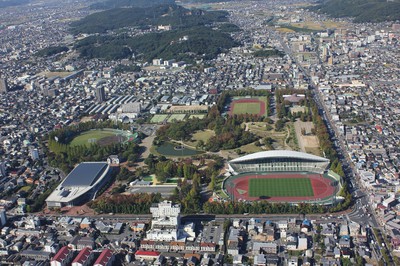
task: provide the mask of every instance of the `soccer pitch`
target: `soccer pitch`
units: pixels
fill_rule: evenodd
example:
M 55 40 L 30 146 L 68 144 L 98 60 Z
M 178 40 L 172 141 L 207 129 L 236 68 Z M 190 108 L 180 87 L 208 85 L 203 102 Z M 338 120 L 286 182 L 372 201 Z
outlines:
M 249 196 L 252 197 L 310 197 L 314 196 L 313 188 L 312 187 L 310 178 L 253 178 L 249 180 Z

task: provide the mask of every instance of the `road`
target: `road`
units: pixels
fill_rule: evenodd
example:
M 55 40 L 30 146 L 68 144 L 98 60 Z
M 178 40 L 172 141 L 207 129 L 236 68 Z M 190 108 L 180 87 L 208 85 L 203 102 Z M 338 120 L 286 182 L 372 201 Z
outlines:
M 278 39 L 285 53 L 291 58 L 293 62 L 302 73 L 307 78 L 312 95 L 320 114 L 323 118 L 327 127 L 332 140 L 336 140 L 335 144 L 339 159 L 344 169 L 348 181 L 352 184 L 351 189 L 353 196 L 356 201 L 351 212 L 345 216 L 349 221 L 353 221 L 368 227 L 368 226 L 380 228 L 376 218 L 374 210 L 371 208 L 370 203 L 367 198 L 368 193 L 363 191 L 359 187 L 355 178 L 356 171 L 353 169 L 353 165 L 350 157 L 347 151 L 343 135 L 339 132 L 337 127 L 332 121 L 330 113 L 325 104 L 316 84 L 311 80 L 310 72 L 297 62 L 296 58 L 294 57 L 290 48 L 280 35 L 273 31 L 271 31 L 271 35 Z M 378 262 L 382 257 L 380 250 L 381 247 L 377 246 L 376 240 L 373 245 L 371 244 L 374 255 Z M 388 252 L 391 261 L 393 262 L 390 252 Z M 371 234 L 372 239 L 375 235 Z

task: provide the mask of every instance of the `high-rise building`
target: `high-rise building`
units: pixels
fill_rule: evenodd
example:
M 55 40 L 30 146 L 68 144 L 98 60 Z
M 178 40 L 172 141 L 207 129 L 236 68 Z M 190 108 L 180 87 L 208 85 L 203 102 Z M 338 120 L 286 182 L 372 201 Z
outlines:
M 0 78 L 0 93 L 4 93 L 8 92 L 8 87 L 7 80 L 3 78 Z
M 96 100 L 101 103 L 102 101 L 103 103 L 106 99 L 106 97 L 104 87 L 100 86 L 101 87 L 97 87 L 96 90 Z
M 7 221 L 6 211 L 3 207 L 1 208 L 0 209 L 0 226 L 3 227 L 6 225 Z
M 37 148 L 32 148 L 30 151 L 31 158 L 34 160 L 38 160 L 39 158 L 39 152 Z
M 7 175 L 6 162 L 2 161 L 1 163 L 0 161 L 0 175 L 4 177 Z

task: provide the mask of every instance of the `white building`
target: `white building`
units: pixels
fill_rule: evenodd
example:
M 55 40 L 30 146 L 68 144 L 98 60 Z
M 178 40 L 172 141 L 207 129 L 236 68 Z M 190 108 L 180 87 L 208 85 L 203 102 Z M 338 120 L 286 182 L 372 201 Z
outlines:
M 38 160 L 39 158 L 39 152 L 37 148 L 34 148 L 30 150 L 30 153 L 32 160 Z
M 169 241 L 178 240 L 180 235 L 179 233 L 180 221 L 180 204 L 173 205 L 171 201 L 164 201 L 154 205 L 150 209 L 152 216 L 152 222 L 151 229 L 147 233 L 146 238 L 150 240 L 165 241 Z

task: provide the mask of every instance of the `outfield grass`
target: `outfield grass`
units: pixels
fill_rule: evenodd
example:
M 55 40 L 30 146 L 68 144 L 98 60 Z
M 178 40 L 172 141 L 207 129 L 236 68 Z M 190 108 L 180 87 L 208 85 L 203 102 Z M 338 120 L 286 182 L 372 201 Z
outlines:
M 252 114 L 259 114 L 261 110 L 261 108 L 260 103 L 235 103 L 234 106 L 232 113 L 235 114 L 247 114 L 245 113 Z
M 303 197 L 314 196 L 313 189 L 312 190 L 311 180 L 308 178 L 253 178 L 249 180 L 249 196 L 252 197 Z
M 111 131 L 105 130 L 89 130 L 91 131 L 87 131 L 83 132 L 72 140 L 70 144 L 72 146 L 86 145 L 94 143 L 99 140 L 106 137 L 114 136 L 117 134 L 116 133 Z

